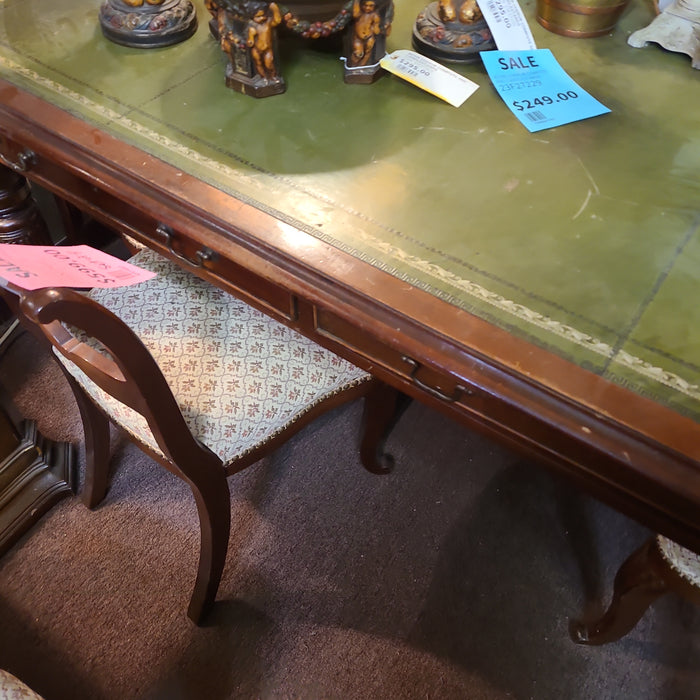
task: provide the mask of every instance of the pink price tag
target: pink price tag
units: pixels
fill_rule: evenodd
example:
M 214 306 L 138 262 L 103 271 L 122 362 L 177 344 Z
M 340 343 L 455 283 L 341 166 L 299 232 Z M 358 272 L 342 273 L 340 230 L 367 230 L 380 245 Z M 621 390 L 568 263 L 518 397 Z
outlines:
M 153 278 L 156 273 L 150 272 L 87 245 L 56 247 L 10 244 L 0 244 L 0 277 L 21 288 L 31 290 L 48 287 L 99 288 L 111 288 L 132 285 Z

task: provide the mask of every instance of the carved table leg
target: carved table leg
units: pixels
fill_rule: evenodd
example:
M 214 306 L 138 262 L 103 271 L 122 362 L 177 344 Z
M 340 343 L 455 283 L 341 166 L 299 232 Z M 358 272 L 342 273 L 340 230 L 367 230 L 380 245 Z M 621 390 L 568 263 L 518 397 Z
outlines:
M 0 555 L 4 552 L 59 500 L 74 489 L 74 453 L 71 444 L 53 442 L 43 438 L 37 430 L 35 422 L 23 419 L 2 386 L 0 384 Z M 33 200 L 26 180 L 9 168 L 0 165 L 0 243 L 52 245 L 51 239 L 44 221 Z M 2 327 L 0 334 L 0 358 L 12 339 L 17 321 Z M 2 307 L 6 317 L 7 307 Z
M 364 399 L 364 405 L 360 454 L 363 466 L 369 471 L 376 474 L 386 474 L 392 471 L 394 464 L 394 459 L 392 455 L 384 452 L 384 446 L 388 436 L 409 404 L 411 398 L 390 386 L 380 382 L 376 382 L 375 386 Z
M 596 622 L 589 624 L 573 620 L 569 627 L 572 639 L 579 644 L 604 644 L 618 640 L 632 630 L 655 600 L 666 593 L 671 592 L 676 593 L 693 602 L 700 603 L 700 586 L 685 576 L 668 562 L 668 552 L 662 553 L 658 537 L 653 537 L 623 563 L 615 578 L 612 602 L 603 616 Z
M 45 513 L 59 500 L 73 491 L 75 481 L 74 474 L 74 456 L 72 446 L 67 443 L 55 443 L 44 439 L 37 430 L 34 421 L 23 421 L 22 429 L 11 419 L 12 409 L 5 410 L 0 406 L 0 555 L 6 551 Z M 0 398 L 0 403 L 7 403 L 7 396 Z
M 598 645 L 618 640 L 634 628 L 649 607 L 657 598 L 666 593 L 669 589 L 663 570 L 663 562 L 659 562 L 654 537 L 641 548 L 632 554 L 621 566 L 615 578 L 613 597 L 610 605 L 604 615 L 597 621 L 588 625 L 578 621 L 571 621 L 570 632 L 573 640 L 579 644 Z
M 0 243 L 10 243 L 44 245 L 53 245 L 46 225 L 32 197 L 27 181 L 20 175 L 5 166 L 0 166 Z

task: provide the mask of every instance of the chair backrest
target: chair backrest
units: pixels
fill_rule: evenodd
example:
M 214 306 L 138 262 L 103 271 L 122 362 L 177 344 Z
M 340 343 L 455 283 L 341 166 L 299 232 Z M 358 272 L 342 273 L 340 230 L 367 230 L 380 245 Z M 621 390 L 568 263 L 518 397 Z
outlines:
M 191 464 L 198 459 L 216 457 L 207 447 L 194 438 L 163 374 L 150 352 L 136 334 L 115 314 L 88 296 L 67 288 L 47 288 L 34 291 L 20 291 L 19 312 L 34 323 L 62 357 L 77 368 L 95 385 L 106 394 L 144 418 L 159 450 L 168 462 L 181 466 Z

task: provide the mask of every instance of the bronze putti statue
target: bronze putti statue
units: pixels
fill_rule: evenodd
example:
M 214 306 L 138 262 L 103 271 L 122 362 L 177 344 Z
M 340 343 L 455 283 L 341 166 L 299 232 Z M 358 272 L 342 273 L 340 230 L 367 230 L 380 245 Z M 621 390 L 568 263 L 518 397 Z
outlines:
M 227 60 L 225 78 L 227 86 L 242 93 L 256 97 L 264 97 L 285 92 L 286 86 L 279 63 L 278 41 L 280 33 L 293 34 L 304 39 L 314 40 L 337 36 L 342 39 L 345 83 L 372 83 L 383 73 L 378 62 L 385 53 L 385 41 L 390 32 L 393 18 L 393 0 L 290 0 L 285 4 L 263 0 L 205 0 L 205 4 L 212 18 L 209 24 L 211 34 L 219 42 Z

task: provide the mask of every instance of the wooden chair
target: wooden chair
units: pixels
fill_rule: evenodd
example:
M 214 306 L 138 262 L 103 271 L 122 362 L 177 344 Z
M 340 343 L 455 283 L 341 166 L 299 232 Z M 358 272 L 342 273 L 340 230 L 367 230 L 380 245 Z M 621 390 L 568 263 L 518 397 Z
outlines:
M 20 293 L 19 314 L 50 340 L 72 386 L 84 422 L 87 460 L 83 499 L 91 509 L 102 501 L 108 488 L 110 421 L 127 432 L 142 450 L 188 483 L 194 495 L 200 520 L 201 546 L 197 575 L 188 610 L 189 617 L 199 624 L 214 602 L 225 561 L 230 529 L 230 498 L 227 477 L 256 462 L 323 412 L 364 395 L 365 405 L 360 455 L 365 468 L 380 474 L 391 469 L 391 457 L 382 453 L 384 440 L 395 419 L 401 395 L 352 364 L 233 297 L 194 276 L 146 248 L 130 261 L 158 274 L 155 278 L 131 287 L 92 291 L 88 296 L 69 289 L 48 289 Z
M 650 539 L 624 562 L 615 577 L 612 601 L 604 615 L 598 620 L 588 625 L 574 620 L 570 626 L 571 637 L 577 644 L 600 645 L 621 639 L 634 628 L 654 601 L 668 592 L 674 592 L 700 604 L 700 555 L 684 548 L 668 538 L 659 535 Z

